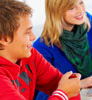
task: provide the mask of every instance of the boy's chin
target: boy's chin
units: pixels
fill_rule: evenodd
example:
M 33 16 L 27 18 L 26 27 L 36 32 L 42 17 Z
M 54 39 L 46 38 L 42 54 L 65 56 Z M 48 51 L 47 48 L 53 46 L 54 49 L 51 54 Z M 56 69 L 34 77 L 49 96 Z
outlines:
M 29 58 L 31 56 L 31 52 L 29 53 L 28 54 L 26 58 Z
M 27 54 L 24 58 L 29 58 L 31 56 L 31 52 Z

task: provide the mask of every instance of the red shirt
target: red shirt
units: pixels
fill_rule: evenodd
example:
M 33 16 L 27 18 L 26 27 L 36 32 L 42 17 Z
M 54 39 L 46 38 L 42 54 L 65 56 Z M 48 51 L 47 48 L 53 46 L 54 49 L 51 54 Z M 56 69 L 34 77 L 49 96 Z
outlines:
M 68 99 L 67 95 L 62 91 L 60 90 L 56 90 L 57 85 L 62 75 L 60 72 L 44 59 L 41 54 L 40 54 L 33 48 L 32 47 L 31 53 L 32 53 L 31 57 L 30 57 L 26 59 L 21 59 L 19 62 L 19 64 L 15 64 L 9 61 L 2 57 L 0 57 L 0 89 L 0 100 L 33 100 L 35 88 L 40 90 L 48 94 L 49 95 L 51 95 L 48 100 L 68 100 Z M 80 100 L 80 96 L 78 96 L 72 99 L 69 99 L 70 100 Z M 54 91 L 55 90 L 57 91 Z

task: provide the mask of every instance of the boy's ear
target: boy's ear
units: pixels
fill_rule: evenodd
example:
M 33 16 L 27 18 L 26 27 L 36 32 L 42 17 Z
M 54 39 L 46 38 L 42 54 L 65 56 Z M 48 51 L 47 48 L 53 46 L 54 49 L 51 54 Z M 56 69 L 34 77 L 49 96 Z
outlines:
M 2 46 L 7 46 L 10 42 L 11 41 L 10 38 L 7 38 L 7 40 L 3 38 L 0 40 L 0 44 L 4 45 Z

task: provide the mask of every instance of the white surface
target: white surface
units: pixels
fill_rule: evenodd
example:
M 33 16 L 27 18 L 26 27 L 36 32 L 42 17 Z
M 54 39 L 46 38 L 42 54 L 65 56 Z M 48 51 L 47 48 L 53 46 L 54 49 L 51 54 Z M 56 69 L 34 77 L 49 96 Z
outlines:
M 87 94 L 87 93 L 89 89 L 82 89 L 80 93 L 81 95 L 81 100 L 92 100 L 92 96 L 88 97 Z

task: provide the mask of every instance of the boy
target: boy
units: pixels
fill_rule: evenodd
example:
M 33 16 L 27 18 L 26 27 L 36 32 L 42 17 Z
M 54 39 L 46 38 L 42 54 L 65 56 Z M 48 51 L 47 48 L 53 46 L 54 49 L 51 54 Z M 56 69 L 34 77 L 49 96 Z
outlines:
M 62 74 L 49 63 L 33 48 L 32 47 L 32 41 L 35 40 L 35 37 L 33 33 L 32 32 L 32 23 L 30 17 L 32 16 L 32 12 L 31 8 L 24 3 L 16 0 L 4 0 L 0 1 L 0 100 L 33 100 L 35 88 L 41 90 L 46 93 L 50 95 L 51 95 L 48 100 L 68 100 L 68 96 L 70 99 L 70 97 L 77 96 L 80 90 L 80 75 L 78 74 L 76 74 L 77 78 L 69 79 L 70 75 L 71 77 L 72 72 L 69 72 L 62 76 Z M 77 100 L 80 100 L 80 98 L 77 98 Z

